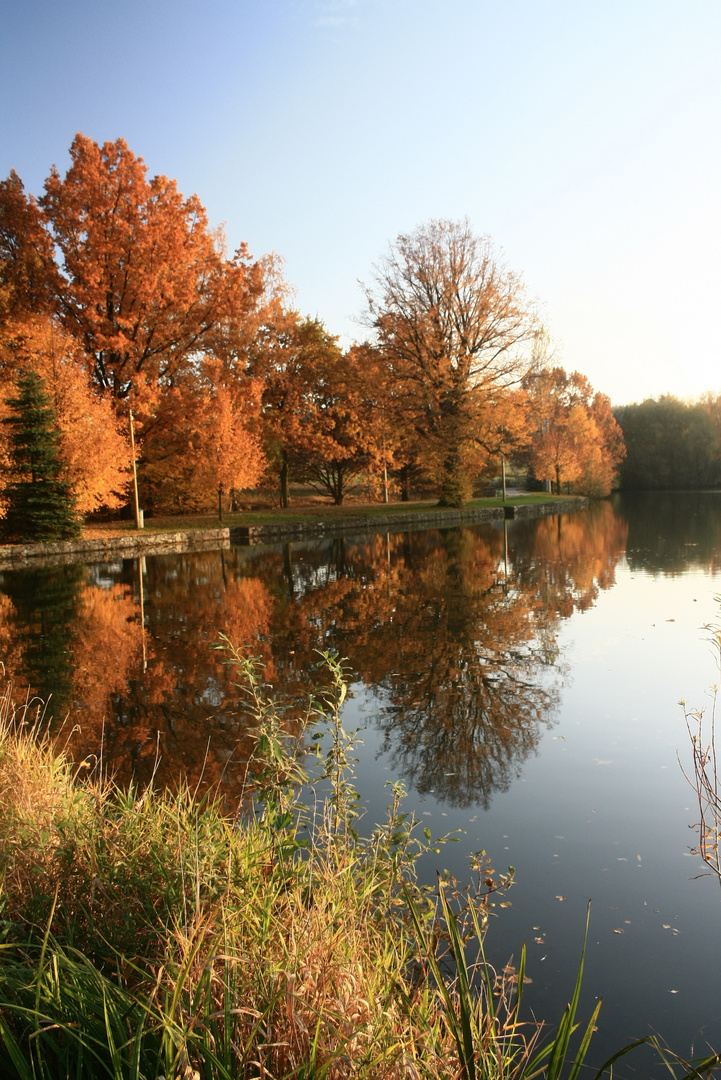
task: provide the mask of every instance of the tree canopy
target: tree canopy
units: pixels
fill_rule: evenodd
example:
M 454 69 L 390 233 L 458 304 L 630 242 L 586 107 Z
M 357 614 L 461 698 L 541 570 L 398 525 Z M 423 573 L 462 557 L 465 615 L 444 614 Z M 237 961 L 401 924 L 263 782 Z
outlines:
M 529 363 L 529 347 L 538 326 L 519 277 L 502 265 L 488 238 L 474 236 L 468 221 L 434 220 L 409 234 L 400 234 L 376 269 L 375 282 L 367 291 L 369 318 L 392 379 L 403 398 L 405 410 L 421 444 L 423 456 L 438 479 L 443 501 L 456 505 L 469 494 L 469 464 L 488 431 L 491 413 L 522 380 Z
M 638 489 L 686 489 L 718 484 L 721 480 L 720 398 L 708 395 L 699 402 L 685 402 L 671 395 L 665 395 L 657 399 L 647 399 L 643 402 L 616 408 L 615 414 L 627 448 L 627 456 L 621 474 L 622 487 Z
M 198 195 L 184 196 L 173 179 L 149 171 L 122 138 L 100 144 L 78 132 L 70 148 L 70 163 L 64 175 L 53 166 L 39 198 L 27 193 L 16 172 L 0 183 L 0 414 L 16 392 L 16 377 L 33 372 L 43 382 L 55 413 L 64 480 L 78 513 L 117 508 L 126 501 L 132 462 L 128 414 L 134 413 L 140 503 L 151 512 L 208 511 L 225 492 L 235 504 L 240 490 L 260 486 L 278 489 L 282 507 L 289 504 L 291 479 L 314 487 L 338 503 L 361 485 L 368 498 L 394 487 L 408 499 L 411 483 L 439 492 L 441 504 L 460 505 L 470 497 L 474 482 L 497 473 L 502 458 L 526 459 L 539 476 L 597 495 L 609 490 L 623 445 L 608 402 L 580 377 L 538 364 L 540 326 L 519 275 L 508 269 L 488 237 L 475 235 L 468 221 L 433 220 L 394 240 L 366 292 L 369 339 L 344 348 L 319 318 L 303 317 L 292 305 L 277 254 L 253 258 L 244 244 L 229 254 L 222 229 L 212 226 Z

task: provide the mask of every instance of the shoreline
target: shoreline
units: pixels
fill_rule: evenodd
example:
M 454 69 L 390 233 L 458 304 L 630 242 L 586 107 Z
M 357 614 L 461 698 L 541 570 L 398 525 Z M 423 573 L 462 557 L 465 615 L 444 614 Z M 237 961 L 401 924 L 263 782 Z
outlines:
M 73 556 L 94 558 L 118 555 L 149 555 L 224 548 L 307 539 L 314 539 L 351 532 L 403 531 L 420 528 L 445 527 L 493 521 L 540 517 L 584 509 L 590 504 L 587 497 L 579 496 L 574 498 L 554 499 L 547 501 L 461 509 L 437 508 L 377 515 L 360 514 L 335 518 L 312 518 L 265 524 L 159 532 L 141 531 L 103 538 L 43 543 L 0 545 L 0 569 L 18 568 L 39 561 L 74 561 Z

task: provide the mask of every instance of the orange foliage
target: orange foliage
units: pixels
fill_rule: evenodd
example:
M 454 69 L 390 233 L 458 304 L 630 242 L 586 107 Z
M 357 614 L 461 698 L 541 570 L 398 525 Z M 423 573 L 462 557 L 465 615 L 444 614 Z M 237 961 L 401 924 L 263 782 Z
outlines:
M 25 195 L 23 183 L 13 170 L 7 180 L 0 182 L 0 326 L 8 319 L 52 311 L 55 305 L 59 283 L 59 277 L 54 259 L 52 242 L 44 226 L 42 215 L 34 199 Z
M 131 456 L 129 441 L 119 428 L 110 399 L 93 388 L 84 369 L 81 350 L 51 317 L 28 317 L 22 321 L 16 320 L 7 323 L 0 347 L 0 398 L 6 399 L 14 394 L 17 375 L 26 370 L 33 370 L 44 380 L 46 389 L 52 397 L 61 436 L 60 449 L 79 513 L 88 513 L 102 506 L 118 507 L 126 501 L 123 493 L 128 484 Z
M 560 493 L 564 482 L 580 493 L 598 497 L 609 494 L 618 466 L 625 455 L 622 435 L 611 411 L 608 397 L 594 392 L 587 378 L 576 372 L 569 375 L 559 367 L 531 375 L 526 382 L 537 427 L 531 438 L 531 463 L 537 478 L 555 479 L 556 491 Z
M 140 413 L 145 433 L 142 445 L 140 485 L 143 503 L 157 511 L 176 512 L 210 509 L 217 505 L 218 489 L 225 492 L 256 485 L 266 465 L 259 438 L 251 428 L 257 421 L 259 389 L 248 379 L 242 387 L 222 379 L 219 362 L 207 359 L 198 371 L 178 380 L 164 394 L 155 411 Z
M 173 181 L 162 175 L 148 180 L 143 160 L 135 156 L 122 138 L 101 146 L 79 133 L 70 148 L 72 163 L 64 179 L 53 169 L 40 202 L 61 255 L 65 279 L 60 298 L 62 317 L 69 331 L 84 344 L 93 376 L 101 388 L 110 390 L 116 400 L 129 396 L 141 379 L 150 386 L 170 383 L 183 366 L 191 362 L 219 320 L 241 321 L 263 292 L 263 265 L 252 262 L 243 247 L 230 259 L 224 258 L 222 233 L 209 229 L 205 211 L 196 195 L 184 200 Z
M 529 364 L 525 351 L 537 328 L 519 278 L 500 264 L 487 237 L 474 237 L 468 221 L 435 220 L 397 238 L 376 271 L 375 287 L 368 292 L 369 316 L 393 381 L 400 391 L 405 415 L 414 428 L 417 441 L 441 485 L 442 501 L 458 505 L 469 495 L 467 474 L 486 433 L 484 422 L 490 422 L 489 437 L 500 428 L 491 415 L 508 390 L 518 385 Z

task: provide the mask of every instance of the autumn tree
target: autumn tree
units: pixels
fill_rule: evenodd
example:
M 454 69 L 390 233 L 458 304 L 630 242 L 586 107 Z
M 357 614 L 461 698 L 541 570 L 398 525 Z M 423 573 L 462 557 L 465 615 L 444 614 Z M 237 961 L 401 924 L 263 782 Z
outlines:
M 369 320 L 394 381 L 398 385 L 429 467 L 438 478 L 442 504 L 459 505 L 469 496 L 471 460 L 493 404 L 501 400 L 510 388 L 518 385 L 528 365 L 527 347 L 537 328 L 519 277 L 501 264 L 488 238 L 474 236 L 468 221 L 433 220 L 407 235 L 399 235 L 375 271 L 375 282 L 367 292 Z
M 212 229 L 197 195 L 186 199 L 166 176 L 149 177 L 143 159 L 135 156 L 122 139 L 100 145 L 79 133 L 71 146 L 71 166 L 63 177 L 54 167 L 39 201 L 27 196 L 14 173 L 0 187 L 0 321 L 55 316 L 92 381 L 99 402 L 110 402 L 125 430 L 128 410 L 133 408 L 142 452 L 141 472 L 147 468 L 146 490 L 162 489 L 161 462 L 170 470 L 165 500 L 188 505 L 206 499 L 208 487 L 255 484 L 262 470 L 258 439 L 258 401 L 252 378 L 248 378 L 247 352 L 270 300 L 284 291 L 277 257 L 253 260 L 243 245 L 229 258 L 221 229 Z
M 140 474 L 140 492 L 144 504 L 155 511 L 177 513 L 212 509 L 218 498 L 242 488 L 255 486 L 262 475 L 266 465 L 259 435 L 251 430 L 258 414 L 260 388 L 253 394 L 247 385 L 240 391 L 235 381 L 224 379 L 219 362 L 207 356 L 196 368 L 187 372 L 165 391 L 160 409 L 145 417 Z
M 16 319 L 51 311 L 55 309 L 60 280 L 54 257 L 52 240 L 46 228 L 41 210 L 33 198 L 26 196 L 22 182 L 15 172 L 11 171 L 9 177 L 0 183 L 0 327 L 10 319 Z
M 282 508 L 290 503 L 290 480 L 294 467 L 302 472 L 324 434 L 319 431 L 318 414 L 326 378 L 340 355 L 336 338 L 328 332 L 319 318 L 301 317 L 297 311 L 285 308 L 281 303 L 275 302 L 270 305 L 247 350 L 247 372 L 261 387 L 260 427 L 269 469 L 277 474 Z
M 33 370 L 20 375 L 17 384 L 17 396 L 6 401 L 10 413 L 2 419 L 9 432 L 9 457 L 10 481 L 4 492 L 6 503 L 3 531 L 7 538 L 24 542 L 70 539 L 78 534 L 79 526 L 71 488 L 65 477 L 59 448 L 60 438 L 56 417 L 42 379 Z
M 392 451 L 392 433 L 385 429 L 377 381 L 378 352 L 365 345 L 354 345 L 345 353 L 341 352 L 334 337 L 331 347 L 318 356 L 313 384 L 308 395 L 309 409 L 294 448 L 295 467 L 299 476 L 328 496 L 338 505 L 343 502 L 351 484 L 362 474 L 379 473 Z
M 84 345 L 95 381 L 117 400 L 171 383 L 184 364 L 193 360 L 219 320 L 243 320 L 263 290 L 263 265 L 252 261 L 243 247 L 230 260 L 224 256 L 222 233 L 209 229 L 206 213 L 197 196 L 182 197 L 174 181 L 160 175 L 148 179 L 144 160 L 134 155 L 123 139 L 101 145 L 78 133 L 70 149 L 72 163 L 64 178 L 53 168 L 39 202 L 60 255 L 63 279 L 58 302 L 65 326 Z
M 563 483 L 586 495 L 603 496 L 610 492 L 618 467 L 625 453 L 622 435 L 611 411 L 609 399 L 604 395 L 595 393 L 588 379 L 577 372 L 569 374 L 561 367 L 533 371 L 524 380 L 530 399 L 530 412 L 535 422 L 531 438 L 530 463 L 534 473 L 539 479 L 553 479 L 557 494 L 561 493 Z
M 130 473 L 131 453 L 127 434 L 120 427 L 109 396 L 100 394 L 90 381 L 84 365 L 82 349 L 51 316 L 29 316 L 7 322 L 0 340 L 0 396 L 10 394 L 17 373 L 33 371 L 42 379 L 55 412 L 60 439 L 59 448 L 65 469 L 65 478 L 71 488 L 77 512 L 85 514 L 103 507 L 116 508 L 123 505 Z

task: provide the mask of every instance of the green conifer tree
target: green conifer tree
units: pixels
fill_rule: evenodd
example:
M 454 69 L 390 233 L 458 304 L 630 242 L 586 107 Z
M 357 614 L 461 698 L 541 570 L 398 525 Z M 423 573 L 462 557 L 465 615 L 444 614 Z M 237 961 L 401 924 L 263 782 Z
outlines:
M 80 525 L 71 489 L 64 477 L 59 447 L 60 437 L 54 409 L 44 387 L 44 382 L 35 372 L 29 371 L 19 377 L 17 396 L 7 402 L 13 412 L 2 422 L 8 426 L 12 479 L 5 492 L 8 503 L 6 516 L 2 524 L 5 538 L 21 542 L 50 541 L 78 536 Z

